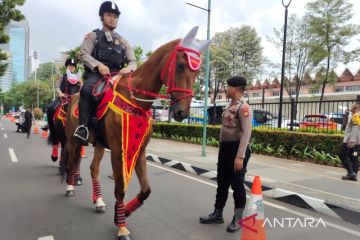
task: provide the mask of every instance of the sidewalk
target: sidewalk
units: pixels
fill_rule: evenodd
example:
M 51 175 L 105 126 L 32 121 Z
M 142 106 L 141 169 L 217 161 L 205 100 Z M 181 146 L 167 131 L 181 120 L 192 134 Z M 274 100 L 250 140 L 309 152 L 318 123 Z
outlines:
M 341 180 L 341 176 L 345 174 L 345 169 L 320 165 L 260 155 L 252 154 L 248 167 L 247 179 L 250 183 L 253 176 L 257 175 L 261 176 L 264 187 L 264 195 L 302 207 L 311 209 L 331 216 L 348 220 L 347 218 L 356 218 L 359 220 L 349 221 L 360 225 L 360 182 L 346 181 Z M 202 146 L 152 138 L 147 148 L 147 152 L 163 159 L 176 161 L 190 165 L 214 173 L 211 175 L 215 177 L 218 148 L 210 147 L 206 146 L 206 157 L 202 157 Z M 265 194 L 266 190 L 269 191 Z

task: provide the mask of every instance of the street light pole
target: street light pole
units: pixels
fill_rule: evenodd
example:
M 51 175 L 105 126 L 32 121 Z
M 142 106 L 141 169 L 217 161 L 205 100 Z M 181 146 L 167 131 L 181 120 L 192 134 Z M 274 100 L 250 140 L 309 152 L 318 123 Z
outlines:
M 206 152 L 207 132 L 207 118 L 208 120 L 207 112 L 208 92 L 210 65 L 210 50 L 209 48 L 206 52 L 206 59 L 205 80 L 205 85 L 204 114 L 203 134 L 202 143 L 202 156 L 204 157 L 206 156 Z M 207 27 L 207 40 L 210 40 L 210 29 L 211 9 L 211 0 L 208 0 L 208 8 L 206 9 L 190 3 L 187 3 L 187 4 L 200 9 L 204 10 L 208 12 Z
M 280 97 L 279 109 L 278 120 L 278 128 L 281 128 L 282 120 L 282 113 L 283 95 L 284 78 L 285 72 L 285 58 L 286 46 L 287 28 L 287 22 L 288 12 L 288 8 L 291 2 L 291 0 L 289 0 L 287 4 L 284 3 L 284 0 L 282 0 L 282 4 L 285 8 L 285 15 L 284 26 L 283 45 L 282 64 L 281 74 L 281 78 Z
M 35 52 L 34 50 L 33 55 L 35 62 L 35 80 L 37 88 L 37 108 L 39 108 L 39 87 L 37 81 L 37 58 L 38 58 L 36 50 Z
M 52 74 L 52 78 L 53 92 L 53 100 L 55 100 L 55 86 L 54 75 L 53 62 L 51 62 L 51 68 Z

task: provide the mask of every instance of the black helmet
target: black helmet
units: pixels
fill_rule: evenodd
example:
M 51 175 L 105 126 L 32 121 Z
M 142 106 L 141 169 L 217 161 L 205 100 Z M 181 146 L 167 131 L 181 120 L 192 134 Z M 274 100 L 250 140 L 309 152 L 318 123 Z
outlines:
M 77 66 L 77 62 L 72 58 L 68 58 L 65 62 L 65 67 L 69 66 L 67 65 L 72 65 L 76 67 Z
M 122 13 L 119 10 L 118 6 L 112 1 L 106 1 L 102 3 L 99 10 L 99 16 L 104 16 L 102 15 L 106 12 L 110 12 L 116 14 L 118 16 Z

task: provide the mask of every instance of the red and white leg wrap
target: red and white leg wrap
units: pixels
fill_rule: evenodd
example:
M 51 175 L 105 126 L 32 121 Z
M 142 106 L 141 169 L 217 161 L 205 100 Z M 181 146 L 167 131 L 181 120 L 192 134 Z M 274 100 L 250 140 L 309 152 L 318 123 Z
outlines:
M 67 172 L 67 176 L 66 181 L 68 185 L 74 185 L 74 171 L 73 169 L 69 169 Z
M 115 211 L 114 222 L 116 226 L 120 227 L 124 227 L 126 226 L 125 215 L 125 208 L 123 203 L 116 202 L 115 207 Z
M 58 144 L 54 145 L 52 147 L 52 157 L 57 158 L 58 158 Z
M 94 180 L 93 183 L 93 203 L 96 203 L 96 200 L 101 197 L 102 197 L 101 191 L 100 184 L 98 181 Z
M 143 203 L 139 200 L 138 196 L 137 196 L 134 198 L 126 204 L 125 211 L 125 215 L 128 216 L 133 212 L 139 208 Z
M 78 166 L 76 172 L 75 176 L 76 174 L 76 176 L 80 176 L 80 166 Z

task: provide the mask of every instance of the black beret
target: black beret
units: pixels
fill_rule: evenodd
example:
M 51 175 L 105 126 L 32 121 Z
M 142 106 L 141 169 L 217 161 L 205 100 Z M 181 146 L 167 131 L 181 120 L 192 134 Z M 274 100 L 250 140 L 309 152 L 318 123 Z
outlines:
M 232 77 L 227 80 L 227 84 L 230 86 L 234 87 L 238 87 L 241 86 L 246 87 L 247 83 L 247 79 L 245 77 L 239 76 L 235 76 L 233 77 Z
M 357 95 L 357 97 L 356 102 L 359 103 L 360 103 L 360 95 Z

